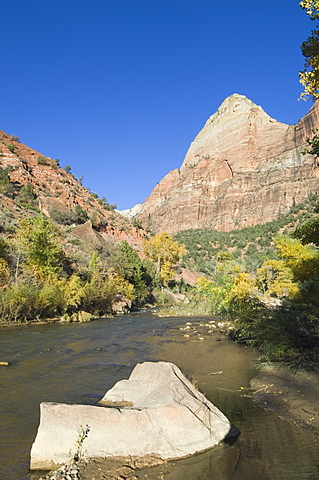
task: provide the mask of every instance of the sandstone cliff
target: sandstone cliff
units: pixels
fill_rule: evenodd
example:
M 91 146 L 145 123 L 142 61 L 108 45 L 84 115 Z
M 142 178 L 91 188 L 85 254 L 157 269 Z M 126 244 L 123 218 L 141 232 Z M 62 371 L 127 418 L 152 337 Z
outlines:
M 319 106 L 318 102 L 311 108 L 307 115 L 294 126 L 286 125 L 275 120 L 265 113 L 262 108 L 242 95 L 234 94 L 224 100 L 217 112 L 210 117 L 191 145 L 180 169 L 173 170 L 156 186 L 151 194 L 141 206 L 136 217 L 143 226 L 154 231 L 166 231 L 172 234 L 185 229 L 208 228 L 225 231 L 268 222 L 287 212 L 291 206 L 300 202 L 310 194 L 319 192 L 319 167 L 312 155 L 303 155 L 307 136 L 311 136 L 313 129 L 319 127 Z

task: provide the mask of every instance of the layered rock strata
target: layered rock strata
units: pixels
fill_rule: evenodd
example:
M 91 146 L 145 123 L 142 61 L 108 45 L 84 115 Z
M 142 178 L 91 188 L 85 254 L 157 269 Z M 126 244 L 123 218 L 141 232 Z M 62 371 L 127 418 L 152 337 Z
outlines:
M 238 434 L 238 430 L 231 425 L 227 418 L 192 385 L 174 364 L 166 362 L 146 362 L 135 366 L 129 380 L 122 380 L 109 390 L 100 402 L 101 406 L 77 405 L 42 403 L 40 423 L 36 439 L 31 450 L 31 469 L 51 469 L 67 462 L 77 446 L 79 428 L 85 425 L 89 426 L 89 432 L 83 443 L 83 452 L 86 457 L 101 457 L 134 456 L 143 457 L 150 454 L 166 459 L 183 457 L 214 446 L 230 435 Z
M 210 117 L 191 145 L 180 169 L 173 170 L 156 186 L 151 194 L 139 208 L 136 216 L 143 226 L 154 231 L 165 231 L 172 234 L 185 229 L 208 228 L 225 231 L 268 222 L 288 212 L 292 206 L 304 200 L 308 195 L 319 191 L 319 166 L 312 155 L 302 153 L 306 145 L 306 139 L 319 124 L 319 103 L 314 104 L 306 116 L 293 126 L 278 122 L 265 113 L 263 109 L 242 95 L 234 94 L 224 100 L 217 112 Z

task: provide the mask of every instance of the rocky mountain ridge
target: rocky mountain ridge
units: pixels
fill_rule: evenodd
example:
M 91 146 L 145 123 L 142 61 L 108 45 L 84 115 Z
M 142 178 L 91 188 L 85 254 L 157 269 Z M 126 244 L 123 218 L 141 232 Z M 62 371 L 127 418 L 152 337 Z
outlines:
M 127 240 L 131 244 L 136 246 L 140 245 L 144 232 L 132 226 L 130 222 L 110 206 L 104 198 L 100 199 L 77 180 L 73 174 L 59 167 L 59 161 L 42 155 L 35 150 L 21 143 L 18 138 L 0 131 L 0 230 L 6 228 L 10 222 L 14 224 L 21 218 L 34 214 L 34 210 L 39 210 L 49 217 L 63 217 L 62 223 L 68 218 L 72 219 L 74 211 L 84 215 L 84 222 L 73 229 L 74 235 L 78 235 L 82 241 L 97 245 L 103 243 L 103 239 L 111 238 L 115 241 Z M 29 187 L 30 198 L 22 198 L 21 193 L 25 185 Z
M 228 231 L 271 221 L 288 212 L 293 205 L 302 202 L 308 195 L 319 192 L 319 167 L 312 155 L 302 153 L 306 146 L 306 138 L 312 135 L 312 131 L 319 126 L 319 106 L 318 101 L 296 125 L 292 126 L 281 123 L 270 117 L 264 110 L 242 95 L 234 94 L 224 100 L 218 111 L 211 116 L 190 146 L 181 168 L 172 170 L 159 182 L 145 202 L 135 209 L 135 217 L 143 227 L 155 231 L 164 231 L 173 234 L 186 229 L 209 228 L 221 231 Z

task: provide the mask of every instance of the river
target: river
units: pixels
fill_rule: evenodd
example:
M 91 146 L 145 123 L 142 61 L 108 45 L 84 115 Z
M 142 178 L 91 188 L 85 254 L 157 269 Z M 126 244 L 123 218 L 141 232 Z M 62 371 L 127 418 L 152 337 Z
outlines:
M 0 480 L 38 480 L 39 472 L 29 472 L 29 456 L 31 445 L 35 437 L 39 421 L 39 405 L 42 401 L 94 404 L 119 380 L 128 377 L 136 363 L 146 361 L 170 361 L 178 365 L 186 376 L 194 380 L 199 388 L 242 432 L 234 444 L 220 447 L 185 460 L 171 463 L 163 469 L 149 474 L 149 478 L 164 478 L 168 480 L 259 480 L 319 480 L 318 439 L 313 433 L 290 423 L 271 412 L 266 411 L 254 403 L 250 397 L 249 381 L 256 373 L 257 352 L 234 343 L 219 333 L 208 334 L 207 322 L 212 319 L 208 317 L 160 317 L 149 312 L 78 324 L 60 324 L 34 325 L 0 330 L 0 361 L 10 361 L 10 367 L 0 367 Z M 189 321 L 188 330 L 183 330 Z M 146 478 L 145 473 L 137 478 Z

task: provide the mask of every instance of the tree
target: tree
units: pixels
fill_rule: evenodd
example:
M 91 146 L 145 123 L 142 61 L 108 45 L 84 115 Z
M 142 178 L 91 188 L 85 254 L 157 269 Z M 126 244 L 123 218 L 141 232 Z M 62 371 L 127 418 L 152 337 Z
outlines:
M 74 209 L 74 219 L 75 223 L 79 224 L 83 224 L 84 223 L 89 219 L 89 217 L 87 213 L 81 206 L 77 204 Z
M 113 259 L 113 267 L 118 274 L 133 285 L 136 295 L 141 298 L 145 296 L 146 288 L 146 274 L 145 269 L 141 260 L 136 250 L 125 240 L 118 244 L 114 252 Z
M 161 281 L 165 284 L 174 277 L 175 272 L 174 269 L 179 261 L 186 253 L 186 249 L 184 245 L 180 245 L 177 241 L 174 240 L 172 236 L 164 232 L 162 232 L 143 242 L 143 249 L 146 256 L 155 262 L 157 271 Z
M 43 280 L 49 276 L 59 274 L 62 270 L 62 264 L 63 254 L 61 246 L 59 245 L 57 233 L 54 231 L 52 223 L 42 213 L 34 217 L 21 220 L 17 232 L 16 239 L 26 257 L 27 264 L 40 280 Z
M 302 43 L 301 48 L 302 53 L 305 58 L 305 69 L 301 72 L 299 72 L 299 79 L 304 88 L 304 90 L 300 97 L 305 98 L 309 97 L 316 101 L 319 97 L 319 29 L 317 25 L 317 28 L 313 30 L 307 40 Z M 319 0 L 306 0 L 300 2 L 301 8 L 305 10 L 310 19 L 315 21 L 319 19 Z
M 309 245 L 303 245 L 300 240 L 289 237 L 279 236 L 275 239 L 275 243 L 280 258 L 285 261 L 286 266 L 291 269 L 293 276 L 293 280 L 299 282 L 303 282 L 308 280 L 318 273 L 319 273 L 319 256 L 316 250 Z
M 21 189 L 17 198 L 18 202 L 19 203 L 26 206 L 35 206 L 36 202 L 37 195 L 36 194 L 34 188 L 31 183 L 26 183 Z
M 300 240 L 304 245 L 307 244 L 312 243 L 317 246 L 319 246 L 319 217 L 315 216 L 297 227 L 294 232 L 294 237 Z
M 280 297 L 294 298 L 299 294 L 299 284 L 293 281 L 293 273 L 284 260 L 279 260 L 271 259 L 264 262 L 262 266 L 257 271 L 257 285 L 262 289 L 263 293 L 272 296 L 282 298 Z
M 301 153 L 306 154 L 310 154 L 314 155 L 316 159 L 319 158 L 319 136 L 318 134 L 319 130 L 318 128 L 312 131 L 313 135 L 312 138 L 308 137 L 306 139 L 307 144 L 308 142 L 309 148 L 307 148 Z M 317 164 L 317 159 L 316 162 Z

